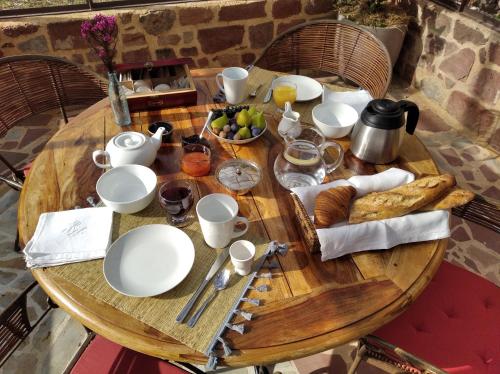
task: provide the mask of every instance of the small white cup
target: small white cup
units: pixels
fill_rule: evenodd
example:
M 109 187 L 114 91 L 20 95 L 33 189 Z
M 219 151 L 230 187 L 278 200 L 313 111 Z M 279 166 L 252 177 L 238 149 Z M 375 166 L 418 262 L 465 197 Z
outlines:
M 254 244 L 249 241 L 245 240 L 238 240 L 231 245 L 229 251 L 230 257 L 236 273 L 240 275 L 244 276 L 248 275 L 251 271 L 254 257 L 256 250 Z
M 212 248 L 223 248 L 227 246 L 232 239 L 243 235 L 247 232 L 249 225 L 248 220 L 243 217 L 237 216 L 238 210 L 238 204 L 231 196 L 219 193 L 215 193 L 206 196 L 199 200 L 196 206 L 196 210 L 205 242 Z M 243 230 L 235 230 L 235 225 L 240 222 L 246 226 Z
M 224 92 L 226 97 L 226 101 L 230 104 L 238 104 L 242 102 L 245 98 L 246 83 L 248 79 L 248 71 L 242 68 L 238 67 L 230 67 L 223 70 L 222 73 L 218 73 L 216 77 L 216 82 L 220 90 Z M 221 85 L 219 78 L 222 77 L 223 82 Z

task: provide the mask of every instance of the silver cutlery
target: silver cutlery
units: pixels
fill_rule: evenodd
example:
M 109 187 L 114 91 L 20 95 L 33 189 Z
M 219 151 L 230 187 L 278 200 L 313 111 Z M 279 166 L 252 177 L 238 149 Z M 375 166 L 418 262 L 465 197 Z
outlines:
M 229 248 L 225 248 L 217 258 L 210 269 L 205 278 L 188 302 L 184 307 L 176 318 L 176 322 L 181 323 L 186 317 L 194 305 L 196 301 L 208 283 L 215 274 L 221 267 L 225 262 L 229 255 Z
M 187 323 L 189 327 L 194 327 L 194 326 L 210 303 L 214 300 L 218 292 L 226 288 L 229 282 L 230 276 L 231 275 L 230 270 L 224 269 L 217 274 L 213 281 L 213 291 L 191 318 L 189 319 L 188 323 Z
M 268 103 L 271 99 L 273 90 L 273 86 L 274 82 L 278 77 L 277 75 L 274 75 L 269 88 L 263 100 L 264 103 Z
M 205 130 L 210 122 L 213 115 L 214 114 L 213 111 L 209 111 L 206 121 L 203 127 L 201 133 L 200 131 L 199 138 L 201 139 L 204 137 L 202 136 Z
M 257 96 L 257 92 L 260 88 L 262 85 L 263 84 L 259 84 L 259 85 L 255 87 L 255 89 L 250 92 L 249 95 L 250 97 L 255 98 Z

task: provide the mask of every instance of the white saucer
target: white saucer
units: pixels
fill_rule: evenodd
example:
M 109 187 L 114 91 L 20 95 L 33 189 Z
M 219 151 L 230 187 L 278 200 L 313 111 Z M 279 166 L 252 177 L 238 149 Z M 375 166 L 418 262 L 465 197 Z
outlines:
M 285 76 L 282 76 L 274 80 L 273 87 L 274 87 L 281 82 L 289 82 L 294 83 L 297 87 L 297 96 L 296 100 L 297 102 L 314 100 L 322 95 L 322 85 L 317 81 L 309 77 L 298 75 L 289 75 Z
M 161 294 L 175 287 L 187 276 L 193 265 L 195 256 L 194 246 L 190 238 L 181 230 L 172 226 L 156 224 L 139 227 L 128 232 L 116 240 L 110 247 L 104 260 L 103 269 L 104 275 L 110 286 L 118 292 L 128 296 L 139 297 L 147 297 Z

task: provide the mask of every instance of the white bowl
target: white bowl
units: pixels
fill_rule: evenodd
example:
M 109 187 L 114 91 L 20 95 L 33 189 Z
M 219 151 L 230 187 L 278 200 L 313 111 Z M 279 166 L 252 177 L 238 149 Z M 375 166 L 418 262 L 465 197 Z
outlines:
M 96 186 L 96 190 L 102 202 L 116 212 L 129 214 L 141 211 L 149 205 L 155 196 L 157 181 L 156 175 L 150 168 L 140 165 L 122 165 L 114 168 L 106 172 L 98 179 Z
M 340 138 L 348 135 L 357 121 L 359 116 L 356 110 L 350 105 L 338 102 L 332 102 L 330 103 L 325 103 L 315 106 L 312 111 L 312 117 L 314 122 L 327 138 Z

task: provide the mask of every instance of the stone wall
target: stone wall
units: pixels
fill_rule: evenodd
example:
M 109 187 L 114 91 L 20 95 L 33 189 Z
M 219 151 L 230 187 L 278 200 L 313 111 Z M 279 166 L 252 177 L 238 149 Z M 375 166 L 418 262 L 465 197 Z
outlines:
M 400 57 L 395 68 L 396 72 L 422 92 L 427 97 L 435 101 L 460 123 L 478 141 L 500 151 L 500 134 L 499 121 L 500 115 L 498 102 L 500 94 L 500 34 L 491 28 L 463 14 L 451 11 L 430 2 L 419 0 L 417 18 L 410 25 Z
M 330 0 L 225 1 L 221 0 L 190 3 L 152 6 L 122 10 L 104 11 L 103 14 L 117 14 L 120 33 L 118 42 L 116 62 L 136 62 L 173 57 L 192 57 L 197 67 L 234 66 L 242 66 L 253 62 L 265 46 L 269 42 L 277 35 L 290 27 L 308 20 L 330 16 L 332 4 Z M 86 65 L 101 74 L 105 69 L 97 57 L 89 51 L 86 43 L 80 36 L 80 25 L 82 20 L 91 18 L 94 13 L 86 12 L 52 16 L 45 16 L 17 19 L 11 22 L 0 22 L 0 56 L 27 54 L 44 54 L 64 57 L 77 63 Z

